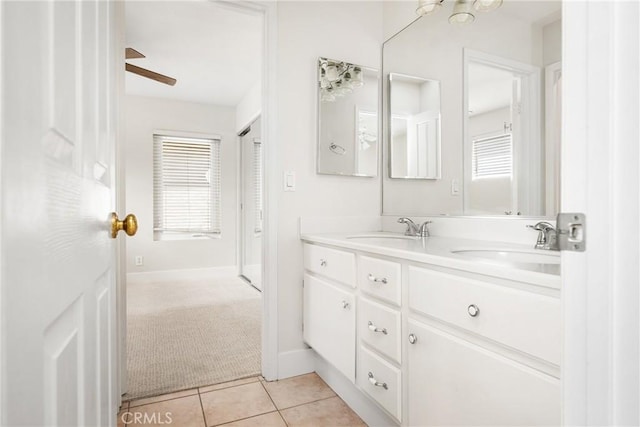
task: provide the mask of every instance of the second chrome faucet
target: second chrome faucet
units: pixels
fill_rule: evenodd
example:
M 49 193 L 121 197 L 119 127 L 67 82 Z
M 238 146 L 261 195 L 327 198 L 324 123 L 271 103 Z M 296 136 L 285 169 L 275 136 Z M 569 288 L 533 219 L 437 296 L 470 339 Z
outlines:
M 423 237 L 429 237 L 429 232 L 428 225 L 433 221 L 427 221 L 423 222 L 420 226 L 416 225 L 410 218 L 402 217 L 397 220 L 398 223 L 406 224 L 407 228 L 404 234 L 407 236 Z

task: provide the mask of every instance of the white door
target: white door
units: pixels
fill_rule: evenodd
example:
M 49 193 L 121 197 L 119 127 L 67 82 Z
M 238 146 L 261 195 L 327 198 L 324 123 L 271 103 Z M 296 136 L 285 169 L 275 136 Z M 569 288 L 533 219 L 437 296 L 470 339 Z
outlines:
M 1 215 L 2 287 L 2 356 L 1 381 L 3 425 L 56 426 L 114 426 L 118 402 L 116 342 L 115 245 L 110 236 L 110 212 L 114 209 L 115 86 L 117 59 L 122 55 L 115 43 L 115 3 L 103 1 L 18 1 L 1 3 L 2 121 L 3 126 Z

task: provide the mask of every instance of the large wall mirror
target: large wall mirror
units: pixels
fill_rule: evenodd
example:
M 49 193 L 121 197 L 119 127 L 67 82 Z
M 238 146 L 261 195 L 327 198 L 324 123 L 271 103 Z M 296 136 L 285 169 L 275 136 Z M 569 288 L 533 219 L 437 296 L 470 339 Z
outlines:
M 552 217 L 559 211 L 559 186 L 561 62 L 561 1 L 504 1 L 500 8 L 486 13 L 476 12 L 475 22 L 464 25 L 449 24 L 447 11 L 455 2 L 444 0 L 441 12 L 421 17 L 383 44 L 383 126 L 384 144 L 383 215 L 456 215 Z M 429 102 L 419 97 L 421 92 L 411 88 L 421 84 L 430 86 L 421 93 L 438 93 L 437 109 L 423 106 Z M 408 98 L 406 92 L 415 93 L 413 110 L 397 100 Z M 428 126 L 428 117 L 434 117 L 438 112 L 438 128 Z M 416 173 L 426 171 L 437 162 L 437 172 L 432 175 Z
M 378 131 L 379 74 L 378 70 L 342 61 L 319 57 L 318 64 L 318 138 L 317 173 L 326 174 L 370 177 L 377 176 L 379 144 Z

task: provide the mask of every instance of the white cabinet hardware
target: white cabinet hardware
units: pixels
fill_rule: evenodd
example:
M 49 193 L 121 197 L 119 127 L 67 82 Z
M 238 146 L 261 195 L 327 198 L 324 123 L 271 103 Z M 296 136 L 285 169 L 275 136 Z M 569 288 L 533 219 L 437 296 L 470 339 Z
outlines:
M 383 333 L 385 336 L 388 333 L 386 328 L 379 328 L 371 321 L 368 322 L 368 327 L 370 331 Z
M 377 387 L 381 387 L 385 389 L 385 390 L 389 390 L 388 389 L 387 383 L 377 381 L 374 376 L 372 372 L 368 372 L 368 374 L 369 382 L 373 385 Z
M 476 305 L 472 304 L 470 305 L 469 305 L 467 309 L 468 313 L 471 317 L 476 317 L 478 316 L 480 311 L 478 307 Z
M 373 275 L 374 274 L 369 274 L 368 276 L 368 280 L 371 282 L 378 283 L 387 284 L 387 278 L 378 278 Z

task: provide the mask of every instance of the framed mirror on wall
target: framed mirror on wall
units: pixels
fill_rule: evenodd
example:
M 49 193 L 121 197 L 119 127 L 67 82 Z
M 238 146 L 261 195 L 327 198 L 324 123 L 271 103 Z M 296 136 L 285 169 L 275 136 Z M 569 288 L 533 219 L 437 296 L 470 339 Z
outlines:
M 560 108 L 561 66 L 561 1 L 504 1 L 500 8 L 487 13 L 477 13 L 476 19 L 462 25 L 448 22 L 447 13 L 422 16 L 383 44 L 383 163 L 383 215 L 413 215 L 554 217 L 559 209 Z M 404 152 L 400 142 L 405 124 L 396 112 L 397 76 L 409 76 L 416 81 L 437 82 L 439 95 L 438 172 L 436 178 L 416 177 L 406 167 L 420 162 L 421 151 Z M 443 2 L 442 8 L 453 7 L 453 3 Z M 397 161 L 405 156 L 404 166 Z
M 378 70 L 351 63 L 325 58 L 318 58 L 318 104 L 317 173 L 322 174 L 368 177 L 376 177 L 378 172 L 378 159 L 379 145 L 378 130 L 379 74 Z

